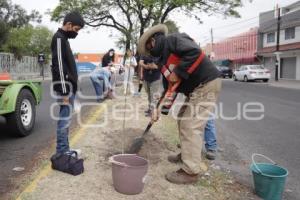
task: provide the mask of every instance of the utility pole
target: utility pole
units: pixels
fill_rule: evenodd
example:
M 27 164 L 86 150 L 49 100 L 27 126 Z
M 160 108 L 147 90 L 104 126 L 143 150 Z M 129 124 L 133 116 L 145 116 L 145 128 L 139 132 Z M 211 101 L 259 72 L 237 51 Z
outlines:
M 277 33 L 276 50 L 276 56 L 275 73 L 275 81 L 278 81 L 279 79 L 279 66 L 280 60 L 279 55 L 280 47 L 279 49 L 280 45 L 280 30 L 281 20 L 280 9 L 278 5 L 277 6 Z
M 212 27 L 210 31 L 211 39 L 211 59 L 213 59 L 214 55 L 213 56 L 214 52 L 214 40 L 213 33 L 213 29 Z

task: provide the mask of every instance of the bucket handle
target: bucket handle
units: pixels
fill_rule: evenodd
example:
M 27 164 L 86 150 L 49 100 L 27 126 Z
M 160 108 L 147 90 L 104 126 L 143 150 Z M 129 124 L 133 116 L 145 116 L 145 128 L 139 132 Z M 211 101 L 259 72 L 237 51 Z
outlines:
M 116 161 L 113 159 L 113 156 L 109 158 L 109 162 L 123 167 L 127 167 L 129 166 L 125 163 Z
M 255 157 L 257 156 L 262 157 L 271 162 L 272 164 L 277 165 L 273 160 L 266 156 L 261 154 L 254 153 L 253 155 L 252 153 L 252 163 L 258 172 L 263 175 L 264 174 L 258 167 L 255 161 Z

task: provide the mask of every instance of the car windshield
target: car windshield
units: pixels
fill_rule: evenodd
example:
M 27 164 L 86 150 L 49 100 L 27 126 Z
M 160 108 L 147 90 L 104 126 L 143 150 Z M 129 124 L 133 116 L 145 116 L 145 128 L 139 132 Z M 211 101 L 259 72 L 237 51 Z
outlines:
M 249 69 L 255 70 L 258 69 L 264 69 L 263 66 L 259 65 L 255 65 L 253 66 L 249 66 Z
M 218 66 L 216 67 L 220 70 L 227 70 L 229 68 L 226 66 Z

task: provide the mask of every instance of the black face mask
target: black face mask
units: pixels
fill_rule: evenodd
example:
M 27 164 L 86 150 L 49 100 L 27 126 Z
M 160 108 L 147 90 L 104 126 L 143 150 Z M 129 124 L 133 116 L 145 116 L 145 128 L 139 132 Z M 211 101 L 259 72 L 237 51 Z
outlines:
M 67 32 L 67 37 L 71 39 L 73 39 L 77 37 L 78 33 L 74 31 L 67 31 L 66 34 Z
M 160 57 L 163 52 L 164 46 L 164 41 L 165 43 L 164 39 L 165 37 L 164 35 L 160 35 L 156 37 L 155 38 L 155 43 L 154 47 L 150 50 L 150 54 L 154 57 Z

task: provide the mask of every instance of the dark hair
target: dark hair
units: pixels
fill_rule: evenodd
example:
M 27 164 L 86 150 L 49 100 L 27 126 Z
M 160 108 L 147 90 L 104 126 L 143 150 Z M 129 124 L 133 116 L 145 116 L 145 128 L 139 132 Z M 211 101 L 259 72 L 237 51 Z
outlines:
M 103 56 L 110 57 L 109 53 L 112 52 L 113 52 L 113 55 L 111 60 L 114 62 L 115 60 L 115 50 L 113 49 L 111 49 Z
M 68 13 L 65 17 L 63 22 L 63 26 L 64 25 L 69 22 L 70 22 L 74 25 L 80 26 L 82 28 L 84 27 L 85 23 L 83 18 L 79 12 L 75 11 Z

